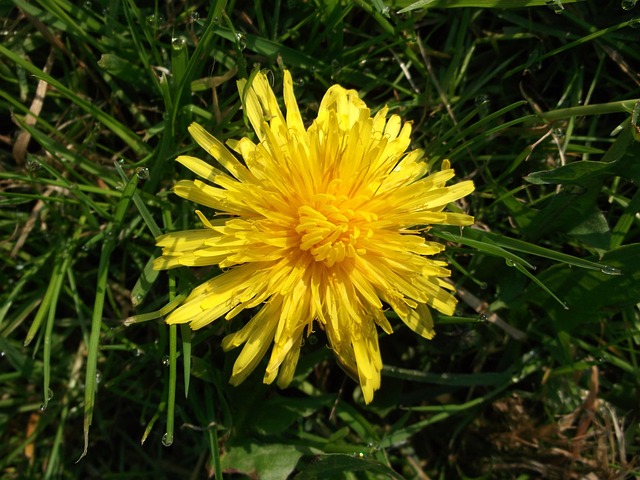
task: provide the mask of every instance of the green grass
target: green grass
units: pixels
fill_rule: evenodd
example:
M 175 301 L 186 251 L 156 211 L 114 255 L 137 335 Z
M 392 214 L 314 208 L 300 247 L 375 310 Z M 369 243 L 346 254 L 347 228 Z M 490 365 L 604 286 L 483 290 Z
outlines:
M 640 129 L 640 9 L 627 0 L 599 2 L 479 1 L 407 1 L 211 2 L 170 3 L 45 0 L 1 3 L 0 80 L 0 229 L 0 478 L 198 478 L 215 477 L 280 479 L 469 478 L 629 478 L 640 475 L 640 308 Z M 455 317 L 437 317 L 437 337 L 431 342 L 414 336 L 389 313 L 397 333 L 380 339 L 384 362 L 383 383 L 372 405 L 365 406 L 355 385 L 335 363 L 320 330 L 306 341 L 293 385 L 285 391 L 262 384 L 259 371 L 237 388 L 227 384 L 235 353 L 224 354 L 219 346 L 226 327 L 218 324 L 196 332 L 162 323 L 162 315 L 208 272 L 184 269 L 159 274 L 151 269 L 158 233 L 194 226 L 193 206 L 168 193 L 172 183 L 186 174 L 173 160 L 179 153 L 199 153 L 186 128 L 197 120 L 221 140 L 252 134 L 241 112 L 235 81 L 259 68 L 271 70 L 275 89 L 280 89 L 283 67 L 292 71 L 303 118 L 313 119 L 324 91 L 335 82 L 358 90 L 374 111 L 386 104 L 414 126 L 413 145 L 425 149 L 433 167 L 449 157 L 460 178 L 474 179 L 477 189 L 465 205 L 478 221 L 473 229 L 433 229 L 433 235 L 446 243 L 460 302 Z

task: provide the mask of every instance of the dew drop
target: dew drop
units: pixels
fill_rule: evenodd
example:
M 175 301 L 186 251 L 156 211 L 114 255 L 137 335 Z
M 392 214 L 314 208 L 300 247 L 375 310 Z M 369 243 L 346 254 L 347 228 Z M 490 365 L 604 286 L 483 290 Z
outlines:
M 100 371 L 96 371 L 95 377 L 95 381 L 98 386 L 101 383 L 102 379 L 102 373 Z
M 484 313 L 483 313 L 479 315 L 479 319 L 481 322 L 485 322 L 488 321 L 488 316 Z
M 246 36 L 242 33 L 236 33 L 236 40 L 238 47 L 240 50 L 244 50 L 246 48 L 247 44 Z
M 309 335 L 307 338 L 309 345 L 313 345 L 317 344 L 318 340 L 316 336 L 314 335 Z
M 490 103 L 490 99 L 488 95 L 482 94 L 475 97 L 474 102 L 476 106 L 481 106 Z
M 301 78 L 296 80 L 296 85 L 300 87 L 303 87 L 305 83 L 303 79 L 302 80 Z
M 620 269 L 606 265 L 601 268 L 601 272 L 608 275 L 621 275 L 624 273 Z
M 156 22 L 156 16 L 153 14 L 148 17 L 147 18 L 147 23 L 151 25 L 154 25 Z
M 546 5 L 553 11 L 557 14 L 561 14 L 564 10 L 564 7 L 561 0 L 546 0 Z
M 53 398 L 54 394 L 53 390 L 50 388 L 48 388 L 47 393 L 47 401 L 49 401 Z
M 40 165 L 38 161 L 32 159 L 28 159 L 26 163 L 26 167 L 28 171 L 33 172 L 34 172 L 40 168 Z
M 92 10 L 93 6 L 92 2 L 90 1 L 85 1 L 83 5 L 85 9 L 90 10 Z
M 109 15 L 109 8 L 105 8 L 107 7 L 103 8 L 101 12 L 103 17 L 104 15 L 105 17 Z
M 22 271 L 24 269 L 24 265 L 25 264 L 19 263 L 15 265 L 15 269 L 18 271 Z
M 186 41 L 184 37 L 180 36 L 181 37 L 176 37 L 172 39 L 171 45 L 174 50 L 178 51 L 182 50 L 185 46 L 186 45 Z
M 137 175 L 140 180 L 146 180 L 149 178 L 150 172 L 148 168 L 144 166 L 143 167 L 139 167 L 136 171 Z
M 628 11 L 634 8 L 637 2 L 637 0 L 622 0 L 621 4 L 621 8 L 624 10 Z
M 40 411 L 42 412 L 46 411 L 47 408 L 47 404 L 43 403 L 42 403 L 39 408 Z
M 193 11 L 192 13 L 191 11 L 190 17 L 192 22 L 197 22 L 200 18 L 200 13 L 199 15 L 198 11 Z
M 3 351 L 0 351 L 0 358 L 4 358 L 6 355 L 7 354 Z
M 162 445 L 166 447 L 170 447 L 173 443 L 173 435 L 169 435 L 168 433 L 165 433 L 162 438 Z
M 514 261 L 510 259 L 506 259 L 505 262 L 506 265 L 510 267 L 514 267 L 515 266 L 515 262 Z
M 170 360 L 169 356 L 165 355 L 166 356 L 163 356 L 161 361 L 163 366 L 165 366 L 165 367 L 170 365 Z
M 563 129 L 558 127 L 552 130 L 553 135 L 557 137 L 564 137 L 565 133 Z

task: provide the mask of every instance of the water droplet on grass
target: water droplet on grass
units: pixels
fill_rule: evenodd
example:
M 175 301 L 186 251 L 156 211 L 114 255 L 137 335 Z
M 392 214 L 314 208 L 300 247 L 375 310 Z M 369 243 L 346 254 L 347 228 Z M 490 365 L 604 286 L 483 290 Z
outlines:
M 164 356 L 163 356 L 161 361 L 164 367 L 171 365 L 170 364 L 170 357 L 166 355 Z
M 546 0 L 546 5 L 557 14 L 561 14 L 564 10 L 564 7 L 561 0 Z
M 247 44 L 246 36 L 244 34 L 240 33 L 236 33 L 236 41 L 238 46 L 240 50 L 244 50 L 246 48 Z
M 93 6 L 92 2 L 90 1 L 85 1 L 83 5 L 85 9 L 90 10 L 92 10 Z
M 479 315 L 479 319 L 481 322 L 485 322 L 488 321 L 488 316 L 484 313 L 483 313 Z
M 168 435 L 170 434 L 165 433 L 162 438 L 162 445 L 166 447 L 170 447 L 173 443 L 173 435 Z
M 608 275 L 621 275 L 624 273 L 620 269 L 606 265 L 601 268 L 601 272 Z
M 621 4 L 621 8 L 628 11 L 634 8 L 637 2 L 637 0 L 622 0 Z
M 140 180 L 145 180 L 149 178 L 150 173 L 148 168 L 143 166 L 137 169 L 136 172 L 137 175 Z
M 490 99 L 488 95 L 482 94 L 477 96 L 476 96 L 474 100 L 476 106 L 479 106 L 484 105 L 490 103 Z
M 181 37 L 176 37 L 172 39 L 171 45 L 174 50 L 178 51 L 184 48 L 186 44 L 186 41 L 184 37 L 180 36 Z
M 28 159 L 26 163 L 26 167 L 28 171 L 33 172 L 34 172 L 40 168 L 40 163 L 37 161 L 33 159 Z
M 44 404 L 41 404 L 39 408 L 41 412 L 42 412 L 46 411 L 47 407 L 47 405 L 43 403 Z
M 197 22 L 200 18 L 200 13 L 199 15 L 198 11 L 193 11 L 190 15 L 192 22 Z
M 96 371 L 95 377 L 95 381 L 97 385 L 101 383 L 102 379 L 102 375 L 100 371 Z
M 53 398 L 54 394 L 53 390 L 50 387 L 47 391 L 47 401 L 49 401 Z

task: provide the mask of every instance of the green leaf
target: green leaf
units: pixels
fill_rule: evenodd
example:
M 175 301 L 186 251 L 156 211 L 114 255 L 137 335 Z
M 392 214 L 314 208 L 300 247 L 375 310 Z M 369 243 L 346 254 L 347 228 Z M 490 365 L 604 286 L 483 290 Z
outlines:
M 527 296 L 531 302 L 541 307 L 545 312 L 545 316 L 551 320 L 556 330 L 572 332 L 585 325 L 604 319 L 625 307 L 635 305 L 640 297 L 640 244 L 631 244 L 611 251 L 604 255 L 601 261 L 607 265 L 600 272 L 588 270 L 576 270 L 563 265 L 554 266 L 541 273 L 538 277 L 543 283 L 553 290 L 562 293 L 562 298 L 568 307 L 566 310 L 554 302 L 536 286 L 532 286 L 528 289 Z
M 254 443 L 244 442 L 230 446 L 221 459 L 221 466 L 224 473 L 241 473 L 262 480 L 279 480 L 286 479 L 294 470 L 299 460 L 305 452 L 295 446 L 280 444 L 259 445 Z
M 329 395 L 314 397 L 291 398 L 276 395 L 263 402 L 260 409 L 256 411 L 256 415 L 254 421 L 255 428 L 262 434 L 277 434 L 286 430 L 297 420 L 311 415 L 323 407 L 330 407 L 335 400 L 334 395 Z
M 527 182 L 538 185 L 547 184 L 565 184 L 580 185 L 584 186 L 597 177 L 608 174 L 611 168 L 611 164 L 603 162 L 593 161 L 578 161 L 550 170 L 534 172 L 524 178 Z
M 128 83 L 135 88 L 141 89 L 150 87 L 146 73 L 143 69 L 129 61 L 114 54 L 108 53 L 104 53 L 101 57 L 97 64 L 108 73 L 113 76 Z
M 342 454 L 329 454 L 320 456 L 313 460 L 311 464 L 302 470 L 295 478 L 297 480 L 317 480 L 345 478 L 344 472 L 366 472 L 374 474 L 379 474 L 392 479 L 402 480 L 402 477 L 389 467 L 378 462 L 365 458 Z

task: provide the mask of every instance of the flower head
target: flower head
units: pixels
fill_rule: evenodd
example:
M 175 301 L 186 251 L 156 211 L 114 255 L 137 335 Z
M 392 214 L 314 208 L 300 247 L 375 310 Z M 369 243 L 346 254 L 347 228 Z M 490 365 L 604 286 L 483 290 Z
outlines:
M 170 233 L 156 239 L 163 252 L 153 265 L 157 270 L 185 266 L 217 265 L 226 271 L 196 287 L 181 306 L 166 317 L 167 324 L 188 323 L 195 330 L 223 317 L 228 321 L 245 309 L 261 307 L 243 328 L 223 338 L 224 350 L 244 345 L 234 365 L 231 382 L 238 385 L 250 374 L 273 344 L 263 381 L 285 387 L 293 378 L 303 337 L 317 326 L 323 329 L 340 364 L 360 382 L 367 404 L 380 386 L 381 359 L 377 327 L 391 335 L 392 328 L 384 313 L 386 303 L 411 330 L 428 339 L 434 336 L 430 307 L 450 316 L 457 303 L 445 278 L 450 275 L 446 262 L 430 257 L 445 250 L 442 244 L 427 240 L 420 234 L 433 224 L 471 225 L 473 216 L 445 211 L 446 205 L 474 191 L 471 180 L 445 186 L 455 173 L 445 160 L 440 171 L 430 174 L 421 150 L 408 151 L 411 126 L 384 108 L 373 116 L 356 92 L 334 84 L 325 94 L 316 119 L 306 129 L 294 95 L 291 75 L 284 71 L 284 115 L 264 73 L 258 73 L 249 84 L 246 80 L 237 81 L 243 106 L 257 137 L 257 144 L 246 137 L 226 144 L 243 159 L 244 163 L 196 122 L 188 128 L 194 139 L 223 169 L 191 156 L 179 156 L 177 160 L 204 180 L 180 180 L 173 189 L 177 195 L 217 211 L 214 218 L 196 210 L 204 228 Z

